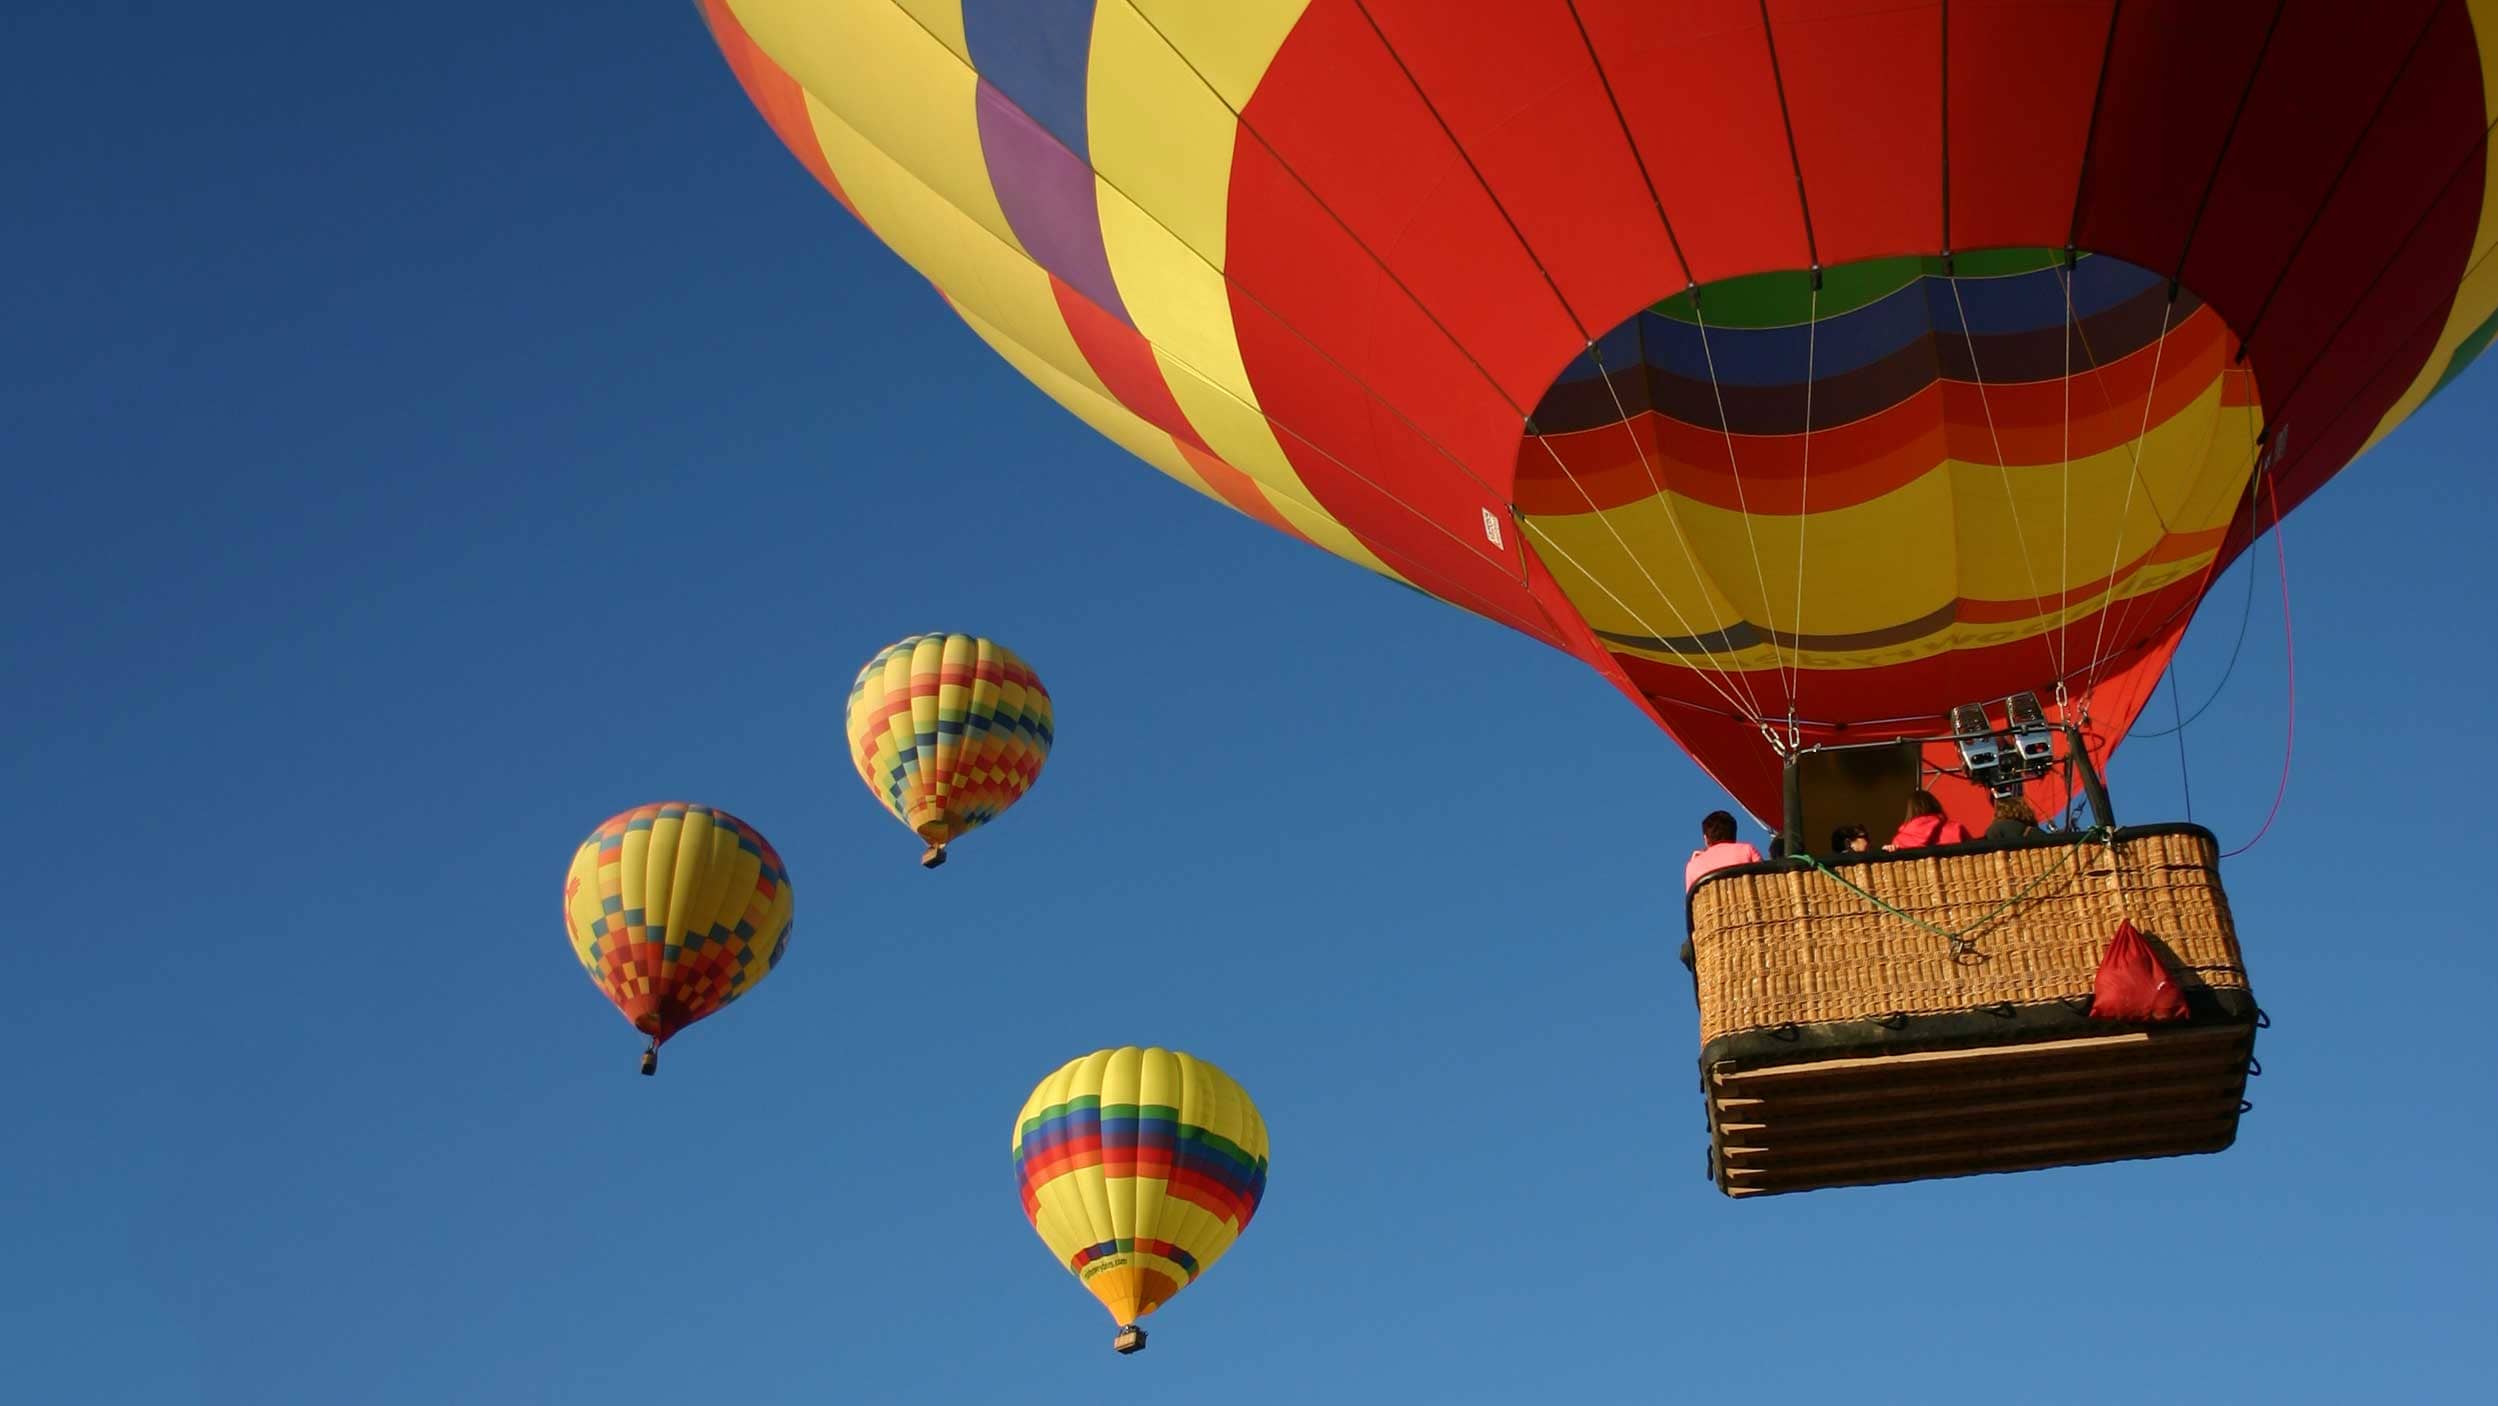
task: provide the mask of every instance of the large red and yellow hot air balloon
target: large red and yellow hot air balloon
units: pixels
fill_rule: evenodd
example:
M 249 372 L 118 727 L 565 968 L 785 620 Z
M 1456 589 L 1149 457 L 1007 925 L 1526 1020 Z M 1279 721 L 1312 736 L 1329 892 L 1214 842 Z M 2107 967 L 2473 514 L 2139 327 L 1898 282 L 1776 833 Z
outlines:
M 962 634 L 930 633 L 904 637 L 873 655 L 857 675 L 846 705 L 845 730 L 854 767 L 882 805 L 926 843 L 921 863 L 930 869 L 944 863 L 950 843 L 991 821 L 1020 799 L 1037 779 L 1055 737 L 1050 695 L 1030 667 L 1010 650 L 990 639 Z
M 648 1041 L 641 1072 L 655 1074 L 658 1048 L 675 1034 L 743 996 L 775 968 L 786 950 L 793 909 L 789 879 L 774 848 L 753 827 L 723 811 L 699 804 L 668 802 L 638 807 L 611 817 L 580 844 L 569 870 L 564 892 L 564 919 L 574 953 L 594 983 Z
M 1121 1329 L 1114 1344 L 1122 1354 L 1141 1349 L 1146 1336 L 1137 1324 L 1213 1266 L 1251 1221 L 1264 1194 L 1269 1145 L 1263 1120 L 1246 1093 L 1219 1068 L 1182 1052 L 1123 1046 L 1074 1059 L 1038 1083 L 1017 1118 L 1011 1145 L 1024 1212 L 1055 1258 L 1103 1303 Z
M 2136 716 L 2210 580 L 2279 509 L 2294 508 L 2455 376 L 2486 344 L 2497 296 L 2497 3 L 2084 0 L 2055 4 L 1742 0 L 1163 0 L 1017 5 L 950 0 L 702 0 L 718 46 L 773 129 L 839 201 L 927 277 L 975 333 L 1052 397 L 1170 476 L 1273 527 L 1578 656 L 1638 704 L 1757 815 L 1777 813 L 1783 752 L 1932 725 L 1955 705 L 2031 690 L 2088 727 L 2102 757 Z

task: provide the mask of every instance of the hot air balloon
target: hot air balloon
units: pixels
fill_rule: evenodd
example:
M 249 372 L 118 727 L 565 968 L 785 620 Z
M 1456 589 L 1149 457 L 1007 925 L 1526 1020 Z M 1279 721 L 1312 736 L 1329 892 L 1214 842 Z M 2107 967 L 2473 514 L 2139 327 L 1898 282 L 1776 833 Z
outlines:
M 1209 1062 L 1163 1048 L 1120 1047 L 1073 1059 L 1040 1082 L 1017 1117 L 1012 1146 L 1023 1211 L 1054 1257 L 1102 1302 L 1120 1328 L 1113 1344 L 1123 1355 L 1143 1348 L 1146 1334 L 1138 1323 L 1211 1268 L 1253 1218 L 1264 1192 L 1268 1163 L 1268 1138 L 1260 1113 L 1240 1086 Z
M 643 1075 L 655 1074 L 658 1048 L 675 1034 L 745 995 L 777 966 L 786 950 L 792 915 L 792 889 L 777 852 L 753 827 L 727 813 L 698 803 L 666 802 L 637 807 L 609 818 L 580 845 L 570 867 L 564 893 L 564 925 L 576 956 L 597 987 L 649 1041 L 640 1064 Z
M 2489 142 L 2498 23 L 2484 6 L 2405 0 L 2356 7 L 2257 0 L 1837 5 L 1811 0 L 1147 0 L 1039 6 L 869 0 L 702 0 L 715 41 L 762 116 L 833 197 L 932 282 L 949 308 L 1016 370 L 1137 457 L 1248 517 L 1583 659 L 1796 850 L 1818 845 L 1812 815 L 1857 821 L 1923 785 L 1975 829 L 1995 791 L 2025 789 L 2042 815 L 2092 791 L 2219 570 L 2465 369 L 2498 329 L 2498 146 Z M 1931 1013 L 1868 975 L 1857 1005 L 1761 1018 L 1856 1031 L 1829 1048 L 1885 1057 Z M 2201 843 L 2137 864 L 2098 793 L 2094 821 L 2116 858 L 2072 861 L 2125 887 L 2217 863 Z M 1986 899 L 1945 931 L 2036 877 L 1920 855 L 1874 860 Z M 1797 890 L 1942 942 L 1817 870 Z M 1726 925 L 1734 874 L 1696 893 L 1695 942 L 1709 950 Z M 2068 1005 L 2092 955 L 2078 947 L 2054 963 Z M 2249 1003 L 2198 1015 L 2246 1026 Z
M 848 699 L 846 729 L 852 759 L 863 781 L 886 808 L 927 844 L 921 863 L 930 869 L 944 863 L 950 843 L 994 819 L 1021 798 L 1037 779 L 1053 740 L 1053 721 L 1049 693 L 1021 658 L 995 641 L 967 634 L 911 635 L 879 651 L 859 672 Z

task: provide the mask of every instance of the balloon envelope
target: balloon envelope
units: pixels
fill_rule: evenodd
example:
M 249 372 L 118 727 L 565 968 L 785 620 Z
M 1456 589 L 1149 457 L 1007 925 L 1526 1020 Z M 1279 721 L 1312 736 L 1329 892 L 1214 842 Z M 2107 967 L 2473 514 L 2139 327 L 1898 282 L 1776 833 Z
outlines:
M 1124 1327 L 1151 1313 L 1214 1265 L 1250 1222 L 1262 1198 L 1269 1161 L 1265 1124 L 1247 1094 L 1217 1067 L 1184 1053 L 1157 1048 L 1102 1049 L 1068 1063 L 1040 1082 L 1017 1117 L 1012 1146 L 1023 1211 L 1052 1253 Z
M 757 831 L 731 814 L 698 804 L 671 802 L 641 806 L 610 818 L 580 844 L 565 885 L 564 918 L 574 953 L 593 982 L 654 1047 L 748 993 L 775 968 L 786 950 L 792 915 L 792 890 L 778 854 Z
M 2488 11 L 2427 0 L 2283 7 L 2269 0 L 1844 5 L 1716 0 L 1157 0 L 1041 5 L 855 0 L 703 0 L 719 47 L 772 128 L 839 201 L 931 280 L 972 330 L 1057 401 L 1172 477 L 1268 525 L 1576 655 L 1634 700 L 1759 815 L 1779 809 L 1779 746 L 1931 731 L 1952 706 L 2032 690 L 2088 721 L 2102 752 L 2132 723 L 2211 578 L 2255 533 L 2258 469 L 2292 509 L 2479 355 L 2498 307 L 2498 207 Z
M 979 636 L 940 633 L 909 636 L 879 651 L 858 673 L 846 707 L 846 730 L 851 756 L 862 779 L 887 810 L 940 853 L 947 844 L 993 820 L 1023 796 L 1036 781 L 1054 739 L 1051 698 L 1029 666 L 1004 646 Z

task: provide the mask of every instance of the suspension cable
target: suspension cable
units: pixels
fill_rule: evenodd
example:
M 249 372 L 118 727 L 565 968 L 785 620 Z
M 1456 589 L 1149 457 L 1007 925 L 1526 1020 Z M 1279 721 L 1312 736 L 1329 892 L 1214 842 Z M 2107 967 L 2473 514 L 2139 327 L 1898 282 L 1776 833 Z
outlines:
M 2087 677 L 2083 689 L 2083 706 L 2087 710 L 2103 657 L 2107 626 L 2116 604 L 2118 568 L 2120 564 L 2131 506 L 2140 478 L 2140 462 L 2157 393 L 2158 378 L 2164 357 L 2171 316 L 2175 308 L 2176 290 L 2172 284 L 2169 299 L 2164 303 L 2160 330 L 2144 398 L 2142 415 L 2129 460 L 2125 495 L 2116 526 Z
M 1773 658 L 1792 713 L 1794 704 L 1794 692 L 1780 643 L 1775 611 L 1766 582 L 1766 574 L 1760 553 L 1720 382 L 1714 363 L 1702 301 L 1695 288 L 1691 303 L 1719 416 L 1740 515 L 1744 528 L 1772 646 Z M 1813 279 L 1818 284 L 1818 270 Z
M 1996 458 L 2024 567 L 2031 589 L 2034 607 L 2041 619 L 2047 615 L 2017 498 L 2013 490 L 2006 458 L 1992 413 L 1986 385 L 1956 274 L 1947 271 L 1946 278 L 1950 286 Z M 2065 673 L 2061 654 L 2053 631 L 2042 631 L 2039 637 L 2050 656 L 2052 675 L 2061 681 Z
M 2285 670 L 2285 739 L 2281 770 L 2272 804 L 2263 823 L 2246 844 L 2223 854 L 2223 860 L 2245 854 L 2263 840 L 2279 815 L 2290 779 L 2295 747 L 2296 695 L 2295 633 L 2291 609 L 2290 578 L 2281 528 L 2281 512 L 2272 477 L 2268 474 L 2264 479 L 2267 503 L 2270 507 L 2280 582 L 2284 628 Z

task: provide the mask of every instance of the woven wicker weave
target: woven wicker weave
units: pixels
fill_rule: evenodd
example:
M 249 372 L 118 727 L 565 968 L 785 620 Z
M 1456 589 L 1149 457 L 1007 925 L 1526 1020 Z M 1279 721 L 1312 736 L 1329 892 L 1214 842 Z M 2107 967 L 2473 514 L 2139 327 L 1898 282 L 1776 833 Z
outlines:
M 1701 1042 L 1749 1030 L 2089 998 L 2099 962 L 2120 918 L 2166 949 L 2181 986 L 2243 990 L 2247 983 L 2233 924 L 2218 878 L 2216 844 L 2201 832 L 2155 831 L 2099 842 L 2022 847 L 1975 853 L 1910 855 L 1842 866 L 1836 872 L 1892 907 L 1965 940 L 1966 950 L 1877 906 L 1829 873 L 1811 869 L 1720 876 L 1705 881 L 1691 896 Z

